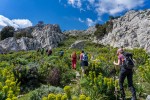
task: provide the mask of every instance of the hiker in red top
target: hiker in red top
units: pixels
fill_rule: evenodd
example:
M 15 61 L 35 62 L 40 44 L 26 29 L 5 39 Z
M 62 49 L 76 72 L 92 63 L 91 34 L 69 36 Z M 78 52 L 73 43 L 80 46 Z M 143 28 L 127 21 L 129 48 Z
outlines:
M 77 58 L 76 52 L 74 51 L 71 56 L 72 64 L 72 68 L 76 70 L 76 66 Z

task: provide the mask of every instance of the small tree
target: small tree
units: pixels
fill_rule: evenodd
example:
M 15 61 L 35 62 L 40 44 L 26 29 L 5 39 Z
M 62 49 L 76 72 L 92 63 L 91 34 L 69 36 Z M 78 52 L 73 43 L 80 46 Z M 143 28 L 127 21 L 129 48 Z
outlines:
M 43 27 L 44 26 L 44 22 L 43 21 L 39 21 L 37 25 L 39 27 Z
M 98 23 L 96 23 L 95 26 L 95 28 L 99 28 L 97 27 L 102 26 Z
M 1 30 L 0 35 L 0 40 L 3 40 L 9 37 L 13 37 L 15 30 L 15 28 L 11 26 L 6 26 Z

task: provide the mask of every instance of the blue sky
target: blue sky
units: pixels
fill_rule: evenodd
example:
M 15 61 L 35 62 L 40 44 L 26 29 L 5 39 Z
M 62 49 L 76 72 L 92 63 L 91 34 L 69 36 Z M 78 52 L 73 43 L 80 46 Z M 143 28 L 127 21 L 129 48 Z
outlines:
M 38 23 L 38 21 L 43 21 L 48 24 L 59 24 L 62 30 L 71 30 L 75 29 L 82 30 L 86 29 L 90 26 L 94 25 L 96 23 L 103 23 L 108 20 L 108 16 L 111 15 L 115 16 L 122 15 L 127 11 L 133 9 L 145 9 L 150 8 L 150 0 L 0 0 L 0 28 L 1 28 L 7 25 L 11 25 L 15 27 L 16 28 L 23 28 L 29 26 L 34 25 Z

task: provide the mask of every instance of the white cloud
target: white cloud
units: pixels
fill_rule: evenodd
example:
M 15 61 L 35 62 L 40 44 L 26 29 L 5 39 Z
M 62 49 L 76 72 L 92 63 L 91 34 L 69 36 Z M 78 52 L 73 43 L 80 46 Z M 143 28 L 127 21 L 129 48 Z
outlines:
M 88 18 L 86 18 L 86 22 L 89 27 L 92 26 L 98 22 L 96 21 L 91 20 L 93 19 Z
M 31 20 L 30 22 L 28 19 L 13 19 L 12 22 L 13 22 L 19 26 L 19 28 L 24 28 L 30 26 L 32 26 Z
M 74 7 L 81 8 L 82 5 L 81 0 L 68 0 L 68 4 L 72 5 Z
M 91 4 L 94 4 L 95 0 L 89 0 L 87 1 Z
M 81 18 L 78 18 L 79 22 L 84 23 L 84 19 L 83 21 Z
M 26 19 L 14 19 L 10 20 L 10 19 L 2 15 L 0 15 L 0 31 L 3 27 L 8 26 L 12 26 L 16 29 L 19 28 L 23 28 L 27 27 L 32 26 L 32 24 L 30 20 Z
M 129 10 L 143 5 L 144 1 L 145 0 L 99 0 L 98 4 L 96 4 L 96 10 L 98 14 L 99 15 L 103 15 L 101 14 L 107 13 L 111 15 L 116 15 L 114 14 L 120 13 L 125 10 Z
M 97 17 L 97 21 L 100 20 L 102 15 L 104 14 L 115 15 L 120 13 L 124 11 L 126 11 L 139 7 L 143 6 L 146 1 L 147 0 L 67 0 L 69 5 L 72 5 L 74 8 L 83 9 L 87 11 L 88 10 L 92 10 L 94 14 L 96 11 Z

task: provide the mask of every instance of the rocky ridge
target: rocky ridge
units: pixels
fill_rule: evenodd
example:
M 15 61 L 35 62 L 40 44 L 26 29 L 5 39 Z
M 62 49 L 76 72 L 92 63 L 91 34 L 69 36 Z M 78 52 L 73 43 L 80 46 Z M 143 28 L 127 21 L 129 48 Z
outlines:
M 96 30 L 95 26 L 91 26 L 93 27 L 90 27 L 86 30 L 73 30 L 65 31 L 64 34 L 68 36 L 78 36 L 89 35 L 93 35 Z
M 57 47 L 58 43 L 59 43 L 64 40 L 64 35 L 61 31 L 60 27 L 57 25 L 53 25 L 47 24 L 49 25 L 45 25 L 42 27 L 34 27 L 30 28 L 32 29 L 31 33 L 33 37 L 34 38 L 22 37 L 19 39 L 14 38 L 16 37 L 11 37 L 4 39 L 6 40 L 0 41 L 0 52 L 4 51 L 5 52 L 11 51 L 28 50 L 34 50 L 38 48 L 52 48 Z M 23 29 L 26 30 L 26 29 L 27 28 Z M 29 27 L 28 30 L 29 32 Z
M 130 49 L 135 48 L 142 48 L 149 52 L 150 52 L 150 9 L 142 11 L 133 11 L 133 10 L 128 12 L 123 16 L 119 18 L 112 20 L 113 22 L 113 28 L 112 32 L 109 33 L 102 38 L 103 39 L 98 40 L 99 42 L 100 43 L 104 45 L 109 45 L 114 47 L 118 47 L 123 46 Z M 96 38 L 95 40 L 94 38 L 94 42 L 97 42 Z

